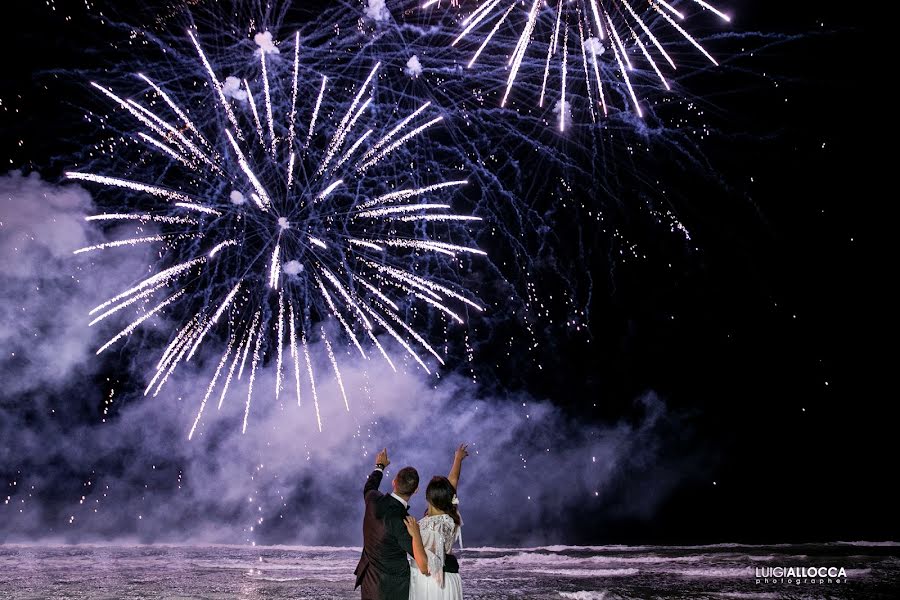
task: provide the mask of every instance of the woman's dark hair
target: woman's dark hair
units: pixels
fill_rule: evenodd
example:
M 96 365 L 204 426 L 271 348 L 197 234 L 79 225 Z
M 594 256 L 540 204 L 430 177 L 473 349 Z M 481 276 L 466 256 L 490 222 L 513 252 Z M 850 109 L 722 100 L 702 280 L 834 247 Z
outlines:
M 456 525 L 460 525 L 461 521 L 456 505 L 452 501 L 456 491 L 454 487 L 446 477 L 442 476 L 434 476 L 429 483 L 426 489 L 426 500 L 434 507 L 448 514 L 454 521 Z

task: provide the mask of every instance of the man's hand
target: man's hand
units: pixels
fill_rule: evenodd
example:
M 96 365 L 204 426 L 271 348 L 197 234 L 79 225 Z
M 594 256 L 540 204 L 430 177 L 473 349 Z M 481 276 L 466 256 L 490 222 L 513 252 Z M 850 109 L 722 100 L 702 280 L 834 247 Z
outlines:
M 461 444 L 456 451 L 455 454 L 454 460 L 461 462 L 465 458 L 469 456 L 469 453 L 467 449 L 468 444 Z
M 385 448 L 376 455 L 376 465 L 382 465 L 386 467 L 391 463 L 388 457 L 386 448 Z

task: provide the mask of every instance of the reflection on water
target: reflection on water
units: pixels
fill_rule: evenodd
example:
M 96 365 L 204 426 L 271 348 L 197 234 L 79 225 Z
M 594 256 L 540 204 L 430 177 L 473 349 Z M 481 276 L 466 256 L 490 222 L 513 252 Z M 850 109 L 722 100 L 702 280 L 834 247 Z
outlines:
M 691 546 L 489 548 L 467 549 L 460 557 L 466 599 L 564 598 L 582 600 L 673 599 L 770 599 L 831 598 L 894 599 L 900 589 L 900 544 L 835 543 L 829 544 L 754 546 L 731 545 Z M 353 572 L 360 549 L 325 547 L 154 546 L 42 546 L 0 545 L 0 598 L 23 599 L 229 598 L 256 599 L 343 599 L 360 598 L 353 588 Z M 843 566 L 847 572 L 847 583 L 757 584 L 754 569 L 765 566 Z

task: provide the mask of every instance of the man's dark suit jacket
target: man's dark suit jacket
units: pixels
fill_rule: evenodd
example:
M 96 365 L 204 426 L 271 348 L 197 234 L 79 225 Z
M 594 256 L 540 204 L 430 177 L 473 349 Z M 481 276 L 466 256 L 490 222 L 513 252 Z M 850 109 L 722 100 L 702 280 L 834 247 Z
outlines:
M 406 507 L 391 495 L 384 495 L 378 489 L 383 477 L 382 470 L 374 470 L 369 476 L 364 488 L 365 512 L 363 527 L 363 536 L 364 542 L 362 555 L 355 572 L 356 578 L 356 588 L 362 586 L 361 600 L 408 600 L 410 580 L 410 569 L 407 554 L 412 555 L 412 540 L 403 522 L 408 513 Z

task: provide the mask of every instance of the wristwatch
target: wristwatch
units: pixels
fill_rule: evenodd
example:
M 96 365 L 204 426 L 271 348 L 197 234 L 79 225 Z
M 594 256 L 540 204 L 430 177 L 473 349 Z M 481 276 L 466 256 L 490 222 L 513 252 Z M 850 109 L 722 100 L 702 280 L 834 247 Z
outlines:
M 383 471 L 386 467 L 386 465 L 382 463 L 378 462 L 380 463 L 376 463 L 375 467 L 376 469 L 380 469 Z

